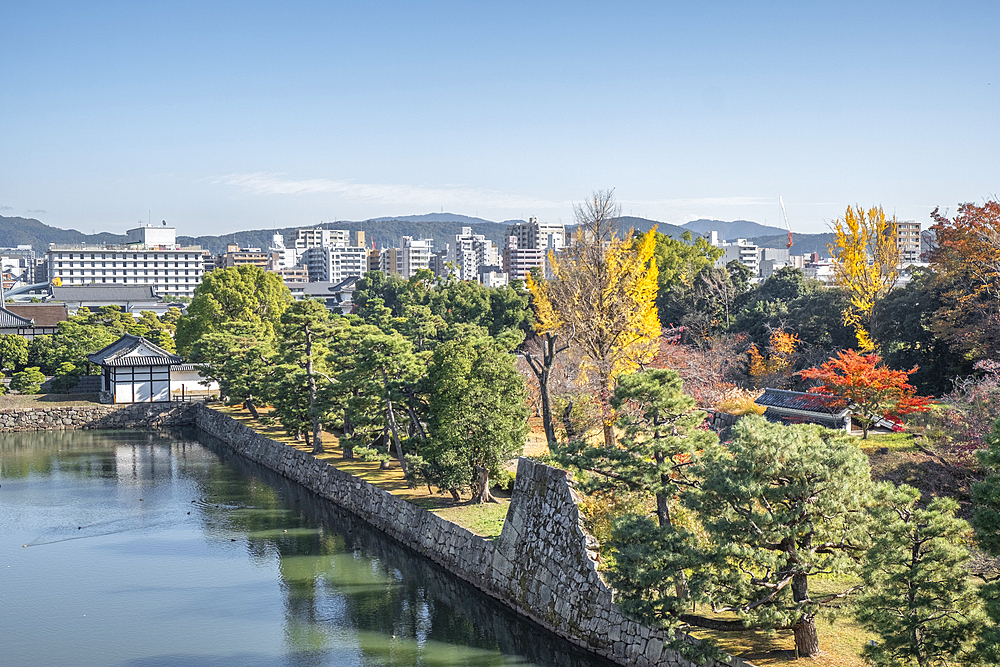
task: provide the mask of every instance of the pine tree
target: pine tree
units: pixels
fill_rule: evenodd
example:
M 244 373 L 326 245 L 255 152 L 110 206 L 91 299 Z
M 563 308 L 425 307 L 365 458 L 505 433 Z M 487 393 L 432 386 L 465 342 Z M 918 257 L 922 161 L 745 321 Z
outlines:
M 686 495 L 686 502 L 698 512 L 710 543 L 705 552 L 707 566 L 698 568 L 690 578 L 692 597 L 709 601 L 716 611 L 736 613 L 738 621 L 722 621 L 685 613 L 681 619 L 694 625 L 719 629 L 793 629 L 798 655 L 811 656 L 820 650 L 815 618 L 819 612 L 836 613 L 836 604 L 855 591 L 854 585 L 832 593 L 817 595 L 808 588 L 812 577 L 823 574 L 857 574 L 867 538 L 866 519 L 871 497 L 870 467 L 866 456 L 839 432 L 808 425 L 785 426 L 768 422 L 760 416 L 748 416 L 737 422 L 727 451 L 706 458 L 697 471 L 704 478 L 700 491 Z
M 983 481 L 972 486 L 973 500 L 975 509 L 972 521 L 978 545 L 990 556 L 1000 557 L 1000 418 L 994 422 L 991 433 L 985 437 L 987 448 L 976 452 L 980 466 L 986 474 Z M 980 594 L 984 602 L 989 621 L 982 626 L 980 638 L 977 648 L 983 661 L 993 664 L 1000 664 L 1000 579 L 993 578 L 980 588 Z
M 884 484 L 879 487 L 874 507 L 873 542 L 867 553 L 862 575 L 866 590 L 856 601 L 856 617 L 865 628 L 879 636 L 881 641 L 863 647 L 863 656 L 871 664 L 888 667 L 932 667 L 969 657 L 970 639 L 982 622 L 981 603 L 968 578 L 967 565 L 971 557 L 966 544 L 971 532 L 968 523 L 954 516 L 959 504 L 951 498 L 936 498 L 924 509 L 917 508 L 920 492 L 910 487 Z

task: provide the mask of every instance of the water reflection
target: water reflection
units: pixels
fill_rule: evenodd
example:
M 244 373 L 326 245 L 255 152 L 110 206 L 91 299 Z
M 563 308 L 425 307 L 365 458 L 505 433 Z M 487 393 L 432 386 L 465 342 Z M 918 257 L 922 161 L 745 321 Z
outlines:
M 182 665 L 376 665 L 481 666 L 530 664 L 587 667 L 609 664 L 563 642 L 367 526 L 363 522 L 271 472 L 234 455 L 202 435 L 178 434 L 75 432 L 0 435 L 0 541 L 23 533 L 34 552 L 47 558 L 64 549 L 69 557 L 98 559 L 107 554 L 121 574 L 90 582 L 115 610 L 118 604 L 156 621 L 155 634 L 172 633 L 174 642 L 109 640 L 118 628 L 103 629 L 102 654 L 81 661 L 79 647 L 50 650 L 49 659 L 73 656 L 66 664 Z M 60 588 L 58 597 L 84 607 L 94 602 L 95 590 L 78 595 Z M 27 571 L 26 559 L 0 545 L 0 569 L 4 559 Z M 10 631 L 0 642 L 0 655 L 28 656 L 12 644 Z M 29 628 L 17 627 L 25 642 L 52 642 L 53 633 L 34 637 Z M 18 624 L 15 615 L 0 610 L 0 622 Z M 25 592 L 45 589 L 45 582 L 37 579 Z M 54 633 L 72 643 L 73 633 Z M 125 568 L 137 568 L 142 574 L 128 575 Z M 268 597 L 276 585 L 279 597 Z

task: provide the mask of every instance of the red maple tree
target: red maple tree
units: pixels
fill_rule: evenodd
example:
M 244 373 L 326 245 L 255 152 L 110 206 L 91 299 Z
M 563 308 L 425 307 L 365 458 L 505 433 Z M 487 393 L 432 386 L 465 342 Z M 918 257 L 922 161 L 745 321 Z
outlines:
M 909 371 L 895 370 L 881 365 L 881 357 L 876 354 L 862 354 L 852 350 L 844 350 L 820 366 L 800 371 L 799 375 L 805 379 L 816 379 L 823 385 L 809 390 L 813 393 L 833 395 L 842 399 L 844 405 L 852 409 L 853 417 L 862 427 L 863 439 L 867 439 L 870 428 L 882 418 L 896 419 L 906 414 L 929 410 L 930 397 L 918 396 L 915 387 L 908 383 L 909 376 L 916 371 L 917 366 Z

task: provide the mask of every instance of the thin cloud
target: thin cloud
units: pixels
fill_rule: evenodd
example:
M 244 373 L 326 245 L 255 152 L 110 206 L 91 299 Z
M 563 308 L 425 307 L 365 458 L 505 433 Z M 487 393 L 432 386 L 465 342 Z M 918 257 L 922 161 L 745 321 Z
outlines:
M 14 208 L 10 206 L 0 206 L 0 211 L 10 211 L 14 210 Z
M 458 186 L 431 187 L 402 184 L 375 184 L 319 178 L 294 180 L 286 178 L 279 174 L 252 173 L 248 174 L 231 174 L 212 179 L 212 184 L 220 184 L 258 195 L 279 195 L 294 196 L 318 194 L 329 194 L 351 200 L 369 202 L 385 205 L 404 205 L 428 207 L 467 207 L 518 209 L 552 209 L 569 207 L 570 202 L 549 201 L 496 190 L 469 188 Z
M 735 196 L 728 197 L 684 198 L 645 200 L 623 200 L 621 203 L 623 207 L 680 207 L 703 206 L 753 206 L 770 203 L 771 199 L 763 197 Z

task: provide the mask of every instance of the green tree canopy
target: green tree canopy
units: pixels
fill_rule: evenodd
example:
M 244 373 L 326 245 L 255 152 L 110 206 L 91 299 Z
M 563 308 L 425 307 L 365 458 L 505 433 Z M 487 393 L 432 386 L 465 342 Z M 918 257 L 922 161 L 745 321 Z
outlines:
M 204 335 L 222 330 L 222 325 L 228 322 L 238 322 L 263 325 L 262 333 L 265 338 L 270 338 L 281 315 L 291 302 L 291 295 L 278 274 L 250 265 L 244 265 L 225 269 L 216 269 L 206 274 L 197 289 L 186 314 L 177 321 L 176 341 L 178 349 L 183 356 L 190 356 L 195 342 Z
M 487 339 L 460 339 L 441 344 L 435 351 L 428 376 L 430 403 L 430 442 L 419 452 L 431 465 L 457 476 L 473 489 L 473 497 L 482 503 L 493 501 L 489 480 L 499 475 L 504 466 L 523 447 L 528 430 L 527 418 L 526 391 L 523 378 L 516 369 L 514 357 Z M 438 484 L 447 488 L 449 482 L 437 480 Z
M 971 532 L 968 523 L 954 515 L 959 505 L 953 498 L 941 497 L 933 499 L 925 510 L 917 508 L 920 492 L 905 485 L 898 488 L 883 483 L 879 488 L 873 510 L 873 538 L 862 573 L 865 590 L 856 601 L 856 617 L 865 628 L 879 636 L 881 640 L 864 646 L 863 655 L 870 663 L 887 667 L 927 667 L 948 665 L 971 656 L 972 640 L 983 621 L 980 599 L 968 576 L 968 566 L 971 556 L 966 544 Z
M 810 591 L 809 582 L 818 575 L 857 574 L 867 540 L 866 519 L 871 500 L 871 476 L 867 457 L 841 433 L 807 425 L 786 426 L 769 422 L 759 416 L 748 416 L 737 422 L 727 451 L 705 459 L 698 469 L 703 482 L 699 492 L 686 495 L 687 501 L 699 514 L 710 543 L 706 550 L 708 567 L 699 568 L 691 578 L 692 595 L 710 601 L 715 609 L 735 613 L 740 620 L 726 623 L 686 614 L 683 619 L 695 625 L 793 629 L 799 655 L 811 656 L 820 649 L 814 618 L 820 612 L 836 613 L 834 604 L 854 591 L 854 586 L 823 594 Z

